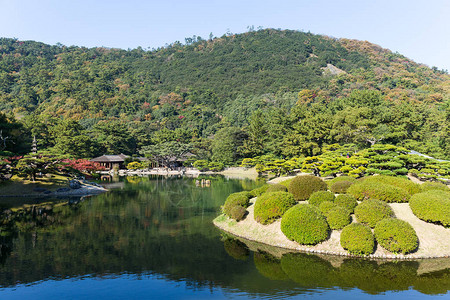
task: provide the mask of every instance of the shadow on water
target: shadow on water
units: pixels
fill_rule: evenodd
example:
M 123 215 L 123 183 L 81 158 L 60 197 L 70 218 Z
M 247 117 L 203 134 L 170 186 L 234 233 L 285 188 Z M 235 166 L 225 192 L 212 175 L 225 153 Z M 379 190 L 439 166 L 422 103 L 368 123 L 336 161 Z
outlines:
M 188 289 L 221 287 L 225 293 L 244 293 L 258 297 L 276 297 L 302 294 L 307 292 L 332 288 L 347 289 L 357 288 L 371 294 L 376 294 L 388 291 L 400 291 L 412 288 L 424 294 L 446 294 L 450 288 L 449 260 L 426 267 L 426 262 L 418 261 L 384 262 L 321 256 L 289 252 L 285 250 L 240 240 L 224 235 L 212 225 L 212 219 L 216 217 L 227 196 L 231 193 L 254 188 L 262 184 L 254 181 L 228 179 L 219 176 L 206 178 L 211 180 L 211 187 L 196 186 L 195 179 L 151 176 L 121 178 L 116 184 L 118 188 L 108 193 L 82 199 L 70 199 L 41 202 L 32 199 L 28 204 L 14 207 L 7 203 L 3 210 L 0 226 L 0 288 L 14 287 L 20 289 L 21 284 L 31 284 L 50 279 L 57 280 L 90 276 L 104 279 L 109 275 L 134 274 L 138 275 L 155 274 L 168 280 L 185 282 Z

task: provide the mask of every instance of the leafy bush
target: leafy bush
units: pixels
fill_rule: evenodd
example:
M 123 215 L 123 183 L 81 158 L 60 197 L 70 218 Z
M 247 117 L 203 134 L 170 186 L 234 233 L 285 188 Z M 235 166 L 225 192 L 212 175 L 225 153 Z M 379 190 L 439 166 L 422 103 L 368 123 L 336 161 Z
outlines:
M 279 184 L 270 184 L 266 192 L 268 193 L 271 192 L 275 192 L 280 191 L 287 192 L 287 187 L 283 185 Z
M 254 189 L 249 192 L 251 197 L 254 198 L 252 197 L 257 197 L 264 193 L 265 192 L 266 192 L 269 187 L 269 185 L 267 184 L 265 185 L 264 185 L 260 187 Z
M 375 227 L 376 223 L 381 220 L 386 218 L 390 218 L 394 216 L 394 212 L 388 204 L 382 201 L 374 199 L 368 199 L 359 204 L 355 209 L 355 216 L 358 222 L 367 225 L 372 228 Z
M 238 221 L 243 220 L 247 213 L 246 207 L 245 209 L 243 206 L 235 205 L 237 206 L 232 207 L 230 211 L 230 218 L 234 219 L 234 220 Z
M 286 186 L 288 189 L 290 182 L 294 179 L 292 178 L 285 180 L 280 182 L 279 184 Z
M 308 203 L 312 205 L 314 205 L 318 207 L 321 203 L 325 201 L 329 201 L 333 202 L 335 199 L 335 198 L 334 194 L 328 191 L 317 191 L 313 193 L 312 193 L 308 200 Z
M 330 190 L 334 193 L 342 194 L 346 193 L 349 187 L 354 184 L 354 182 L 348 181 L 340 181 L 331 185 Z
M 210 162 L 208 165 L 208 169 L 214 172 L 218 172 L 223 170 L 224 168 L 224 164 L 220 162 Z
M 347 192 L 352 195 L 356 197 L 356 199 L 361 201 L 370 198 L 385 201 L 390 203 L 395 202 L 406 202 L 410 199 L 410 195 L 403 189 L 394 186 L 371 182 L 363 181 L 350 186 Z
M 446 227 L 450 227 L 450 192 L 438 190 L 430 190 L 425 192 L 416 194 L 412 197 L 409 204 L 412 211 L 418 218 L 424 221 L 429 222 L 437 223 L 441 224 Z
M 295 176 L 290 183 L 288 188 L 289 192 L 293 194 L 295 199 L 298 201 L 307 200 L 313 192 L 318 191 L 327 191 L 327 185 L 324 181 L 317 177 L 309 175 L 304 175 L 302 176 Z
M 394 186 L 400 188 L 404 190 L 409 194 L 412 195 L 421 191 L 421 189 L 420 185 L 413 182 L 408 179 L 399 177 L 389 176 L 379 175 L 381 176 L 372 176 L 366 177 L 364 178 L 364 182 L 369 182 L 378 184 L 382 184 Z
M 246 191 L 242 192 L 241 192 L 230 194 L 226 200 L 224 205 L 222 209 L 223 213 L 230 217 L 231 219 L 232 215 L 232 209 L 236 206 L 241 206 L 245 208 L 249 206 L 250 193 Z
M 345 181 L 353 183 L 357 182 L 357 181 L 354 177 L 348 176 L 340 176 L 335 178 L 334 178 L 331 180 L 327 181 L 328 186 L 330 187 L 334 184 L 340 182 L 345 182 Z
M 351 212 L 352 213 L 353 213 L 355 208 L 358 204 L 355 197 L 349 194 L 341 194 L 337 196 L 334 202 L 337 205 L 345 208 Z
M 341 246 L 351 254 L 358 255 L 368 255 L 374 253 L 375 243 L 374 237 L 371 230 L 368 226 L 361 224 L 357 223 L 353 223 L 343 228 L 340 237 L 340 242 Z
M 320 212 L 318 208 L 312 205 L 306 204 L 298 204 L 289 209 L 283 216 L 281 222 L 281 230 L 288 239 L 293 240 L 301 244 L 310 245 L 314 245 L 323 241 L 328 237 L 329 227 L 324 216 Z
M 208 169 L 208 162 L 205 160 L 198 160 L 194 162 L 193 165 L 196 168 L 200 171 L 207 171 Z
M 337 206 L 334 202 L 330 201 L 325 201 L 321 203 L 320 202 L 319 209 L 321 212 L 321 213 L 325 215 L 330 209 L 337 207 Z
M 393 218 L 389 218 L 381 220 L 377 223 L 374 229 L 374 234 L 377 241 L 382 247 L 391 252 L 396 253 L 401 253 L 405 254 L 415 250 L 418 245 L 418 238 L 414 229 L 408 222 L 401 220 Z
M 420 187 L 423 192 L 431 190 L 440 190 L 448 192 L 450 192 L 450 190 L 448 186 L 440 182 L 424 182 Z
M 346 208 L 338 206 L 337 206 L 325 212 L 326 219 L 331 229 L 336 230 L 342 229 L 342 228 L 351 223 L 351 219 L 350 212 Z
M 268 224 L 272 223 L 277 219 L 281 217 L 287 210 L 296 204 L 296 202 L 292 194 L 281 191 L 276 192 L 267 192 L 258 197 L 255 204 L 254 211 L 254 217 L 256 221 L 262 224 Z

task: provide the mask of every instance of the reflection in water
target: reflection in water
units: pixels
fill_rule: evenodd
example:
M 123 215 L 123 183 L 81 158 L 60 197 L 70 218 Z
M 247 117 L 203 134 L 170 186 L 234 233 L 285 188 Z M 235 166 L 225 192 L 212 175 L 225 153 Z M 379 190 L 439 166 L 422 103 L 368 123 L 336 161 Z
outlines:
M 276 298 L 320 291 L 330 288 L 336 290 L 351 290 L 356 288 L 375 295 L 385 291 L 398 291 L 412 288 L 424 294 L 446 293 L 450 287 L 449 269 L 429 271 L 419 262 L 380 262 L 290 253 L 286 251 L 235 239 L 224 235 L 211 224 L 212 220 L 220 212 L 220 207 L 230 193 L 251 189 L 261 184 L 250 180 L 229 180 L 222 177 L 203 177 L 212 182 L 209 188 L 196 187 L 195 179 L 183 178 L 152 177 L 126 177 L 116 184 L 121 187 L 105 194 L 78 200 L 63 201 L 59 200 L 38 205 L 33 199 L 31 205 L 18 209 L 10 207 L 11 200 L 7 200 L 8 205 L 2 213 L 0 243 L 0 287 L 13 287 L 20 291 L 20 284 L 35 284 L 47 279 L 83 278 L 90 276 L 105 280 L 125 276 L 140 279 L 155 276 L 173 282 L 183 282 L 191 290 L 220 288 L 225 295 L 246 295 L 250 297 Z

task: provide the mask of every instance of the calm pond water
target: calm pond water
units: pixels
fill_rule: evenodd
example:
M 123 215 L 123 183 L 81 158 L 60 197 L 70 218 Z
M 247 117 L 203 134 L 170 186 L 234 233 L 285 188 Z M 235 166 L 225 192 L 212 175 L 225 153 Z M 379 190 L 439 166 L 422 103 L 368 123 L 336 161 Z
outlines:
M 336 298 L 357 299 L 386 297 L 400 299 L 450 298 L 450 259 L 415 261 L 385 262 L 297 253 L 288 253 L 284 250 L 238 240 L 224 234 L 214 227 L 211 222 L 218 213 L 227 195 L 233 192 L 252 189 L 262 183 L 249 180 L 235 180 L 211 176 L 211 187 L 196 187 L 194 178 L 128 177 L 114 184 L 111 192 L 79 201 L 75 199 L 56 200 L 52 203 L 7 214 L 1 223 L 0 250 L 0 299 L 124 299 L 133 298 L 156 299 L 208 299 L 212 298 L 261 299 L 309 298 L 322 299 Z M 3 206 L 11 207 L 12 199 L 2 199 Z

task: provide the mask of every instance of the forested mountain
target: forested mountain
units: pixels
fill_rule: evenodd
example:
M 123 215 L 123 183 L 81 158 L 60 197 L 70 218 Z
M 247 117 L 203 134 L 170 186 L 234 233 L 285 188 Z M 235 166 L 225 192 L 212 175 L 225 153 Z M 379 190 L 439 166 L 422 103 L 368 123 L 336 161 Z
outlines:
M 416 63 L 401 55 L 367 42 L 334 38 L 295 31 L 267 29 L 206 39 L 195 37 L 186 39 L 184 44 L 177 42 L 162 48 L 150 50 L 137 49 L 127 50 L 56 45 L 52 46 L 37 42 L 0 38 L 0 108 L 5 114 L 0 116 L 3 144 L 0 149 L 19 153 L 29 151 L 30 138 L 36 134 L 39 146 L 85 158 L 106 153 L 137 153 L 147 146 L 175 141 L 192 144 L 193 151 L 205 158 L 230 164 L 241 158 L 264 154 L 287 157 L 318 154 L 326 144 L 353 143 L 363 147 L 376 143 L 391 143 L 427 153 L 442 158 L 450 158 L 450 78 L 448 73 Z

